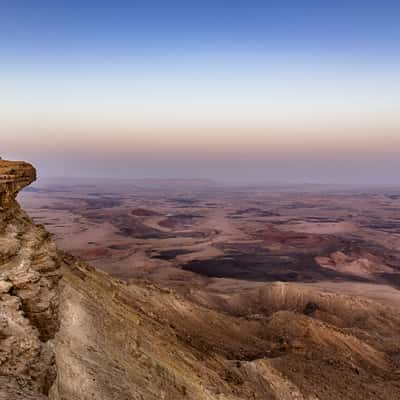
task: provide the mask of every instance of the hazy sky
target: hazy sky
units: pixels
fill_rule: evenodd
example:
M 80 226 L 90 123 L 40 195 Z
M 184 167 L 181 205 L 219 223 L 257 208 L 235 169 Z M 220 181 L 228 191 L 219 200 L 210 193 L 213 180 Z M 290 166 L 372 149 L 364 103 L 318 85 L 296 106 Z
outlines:
M 400 1 L 258 1 L 254 0 L 150 1 L 14 1 L 0 1 L 0 156 L 31 160 L 44 176 L 203 177 L 272 181 L 378 183 L 400 183 Z

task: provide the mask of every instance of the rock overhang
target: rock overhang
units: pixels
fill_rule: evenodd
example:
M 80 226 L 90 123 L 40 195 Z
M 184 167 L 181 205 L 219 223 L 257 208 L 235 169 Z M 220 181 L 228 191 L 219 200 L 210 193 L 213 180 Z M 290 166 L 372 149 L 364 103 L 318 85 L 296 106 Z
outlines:
M 21 161 L 9 161 L 0 159 L 0 207 L 5 208 L 14 202 L 15 198 L 19 191 L 30 184 L 35 181 L 37 176 L 35 168 L 29 163 Z

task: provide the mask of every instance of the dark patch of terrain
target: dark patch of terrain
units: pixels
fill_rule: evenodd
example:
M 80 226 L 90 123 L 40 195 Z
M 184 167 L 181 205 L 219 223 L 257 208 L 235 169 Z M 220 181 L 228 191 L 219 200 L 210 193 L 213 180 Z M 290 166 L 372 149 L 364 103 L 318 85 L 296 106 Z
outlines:
M 126 249 L 130 247 L 126 245 L 122 245 L 116 244 L 114 245 L 110 245 L 108 248 L 111 250 L 118 250 L 116 251 L 123 250 L 128 250 Z
M 160 222 L 159 223 L 160 226 L 172 229 L 185 229 L 190 228 L 194 224 L 197 219 L 204 218 L 203 216 L 194 214 L 175 214 L 177 215 L 170 216 Z
M 350 275 L 344 274 L 319 266 L 314 259 L 314 255 L 298 253 L 294 253 L 282 255 L 271 254 L 261 248 L 257 254 L 233 253 L 220 257 L 200 261 L 194 260 L 182 266 L 183 270 L 188 270 L 208 277 L 229 278 L 253 281 L 273 282 L 271 281 L 296 282 L 314 282 L 323 280 L 367 282 L 369 280 Z
M 20 192 L 42 193 L 58 193 L 56 192 L 65 193 L 69 193 L 73 191 L 73 190 L 74 189 L 63 186 L 56 186 L 49 188 L 43 188 L 31 187 L 29 186 L 25 188 Z
M 390 233 L 396 233 L 400 232 L 400 221 L 396 220 L 391 220 L 393 221 L 386 221 L 369 223 L 362 226 L 370 229 L 374 229 L 384 231 Z
M 168 261 L 176 258 L 176 256 L 181 255 L 189 254 L 192 252 L 188 250 L 177 249 L 173 249 L 175 250 L 168 250 L 159 252 L 159 254 L 155 255 L 154 254 L 151 258 L 159 259 Z
M 112 216 L 110 220 L 111 223 L 118 228 L 121 235 L 124 236 L 142 239 L 163 239 L 172 237 L 174 236 L 168 233 L 169 232 L 164 232 L 146 225 L 137 218 L 127 215 L 119 215 L 117 216 Z
M 382 272 L 384 273 L 375 274 L 378 279 L 376 279 L 382 281 L 385 283 L 398 289 L 400 289 L 400 273 L 392 273 Z
M 171 198 L 166 200 L 169 202 L 176 203 L 180 206 L 193 206 L 199 203 L 199 200 L 191 198 L 179 197 L 177 198 Z
M 305 222 L 309 222 L 326 223 L 335 223 L 344 222 L 345 220 L 344 218 L 338 217 L 337 218 L 333 217 L 325 217 L 314 216 L 310 217 L 306 217 L 303 219 Z
M 308 209 L 315 208 L 320 208 L 320 205 L 318 204 L 313 204 L 297 201 L 299 202 L 293 202 L 293 203 L 282 206 L 282 208 L 287 209 L 303 209 L 310 208 Z
M 392 200 L 400 200 L 400 194 L 393 194 L 389 195 L 385 195 Z
M 161 215 L 161 214 L 155 211 L 147 209 L 141 208 L 136 208 L 131 211 L 131 215 L 140 217 L 144 217 L 157 216 Z
M 205 232 L 181 232 L 177 233 L 171 232 L 165 232 L 152 227 L 150 227 L 143 223 L 142 219 L 128 214 L 102 215 L 89 213 L 84 216 L 93 222 L 100 223 L 109 222 L 119 230 L 119 234 L 126 237 L 141 239 L 165 239 L 177 237 L 184 237 L 203 238 L 207 237 L 209 233 Z M 173 226 L 175 229 L 181 226 Z
M 118 207 L 122 205 L 123 201 L 118 197 L 112 197 L 103 196 L 95 198 L 54 197 L 63 201 L 56 202 L 52 204 L 41 207 L 41 209 L 54 210 L 59 210 L 68 211 L 72 213 L 79 213 L 83 215 L 86 210 L 96 210 L 101 209 Z
M 208 202 L 207 201 L 204 205 L 205 207 L 210 208 L 216 208 L 220 207 L 220 205 L 216 203 Z
M 267 217 L 280 216 L 280 214 L 275 212 L 270 211 L 252 207 L 253 208 L 240 209 L 236 211 L 229 216 L 232 218 L 237 218 L 243 216 L 247 217 L 249 214 L 258 217 Z
M 331 252 L 338 251 L 348 252 L 354 244 L 351 241 L 340 238 L 334 235 L 326 235 L 289 231 L 281 231 L 271 226 L 255 231 L 252 235 L 256 240 L 262 240 L 265 247 L 280 245 L 282 249 L 285 249 L 284 254 L 289 254 L 294 252 L 317 256 L 330 254 Z
M 98 197 L 100 198 L 92 199 L 82 199 L 86 204 L 88 209 L 96 209 L 109 208 L 118 207 L 122 205 L 122 203 L 121 199 L 117 198 L 105 197 Z

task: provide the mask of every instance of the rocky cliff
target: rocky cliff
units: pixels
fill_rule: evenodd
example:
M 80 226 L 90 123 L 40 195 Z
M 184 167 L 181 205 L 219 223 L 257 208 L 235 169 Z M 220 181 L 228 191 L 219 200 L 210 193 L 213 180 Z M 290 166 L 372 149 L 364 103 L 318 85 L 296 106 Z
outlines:
M 11 203 L 14 203 L 14 207 L 16 205 L 15 198 L 20 190 L 31 183 L 36 180 L 36 171 L 30 164 L 23 162 L 16 162 L 0 160 L 0 207 L 5 208 L 11 208 Z
M 17 203 L 15 197 L 21 189 L 36 179 L 36 170 L 30 165 L 23 162 L 0 161 L 0 309 L 0 399 L 21 399 L 40 398 L 48 392 L 56 376 L 56 369 L 54 359 L 53 340 L 58 327 L 58 283 L 61 277 L 59 256 L 55 245 L 50 236 L 43 227 L 34 225 Z
M 18 191 L 35 179 L 35 169 L 28 164 L 0 161 L 0 400 L 36 399 L 71 400 L 139 400 L 165 399 L 218 400 L 261 399 L 287 400 L 364 399 L 400 399 L 400 316 L 398 311 L 370 301 L 344 296 L 307 291 L 294 285 L 278 283 L 267 285 L 247 298 L 208 296 L 195 290 L 183 298 L 172 291 L 157 287 L 147 282 L 123 283 L 58 250 L 51 237 L 42 226 L 36 226 L 14 200 Z

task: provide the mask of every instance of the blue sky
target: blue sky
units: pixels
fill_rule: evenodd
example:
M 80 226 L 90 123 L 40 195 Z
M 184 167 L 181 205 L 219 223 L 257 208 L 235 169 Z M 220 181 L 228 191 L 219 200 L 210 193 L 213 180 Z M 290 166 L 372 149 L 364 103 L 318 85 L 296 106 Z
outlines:
M 1 1 L 0 30 L 3 44 L 2 52 L 12 56 L 22 57 L 22 51 L 35 58 L 42 56 L 46 59 L 80 54 L 85 57 L 103 59 L 110 55 L 125 57 L 131 55 L 137 56 L 137 52 L 150 55 L 155 51 L 160 55 L 210 50 L 215 51 L 271 51 L 300 50 L 308 53 L 319 52 L 359 53 L 364 56 L 388 55 L 392 57 L 398 46 L 400 35 L 398 24 L 400 13 L 399 3 L 395 1 L 278 1 L 167 1 L 21 1 Z
M 208 176 L 226 179 L 250 174 L 253 179 L 308 181 L 397 182 L 398 178 L 393 169 L 399 167 L 400 125 L 400 3 L 393 1 L 141 1 L 0 1 L 0 133 L 3 139 L 1 152 L 9 156 L 32 160 L 45 175 L 107 174 L 101 166 L 106 157 L 115 174 L 127 173 L 134 176 Z M 348 173 L 335 169 L 335 165 L 347 167 Z M 290 158 L 292 163 L 281 162 Z

